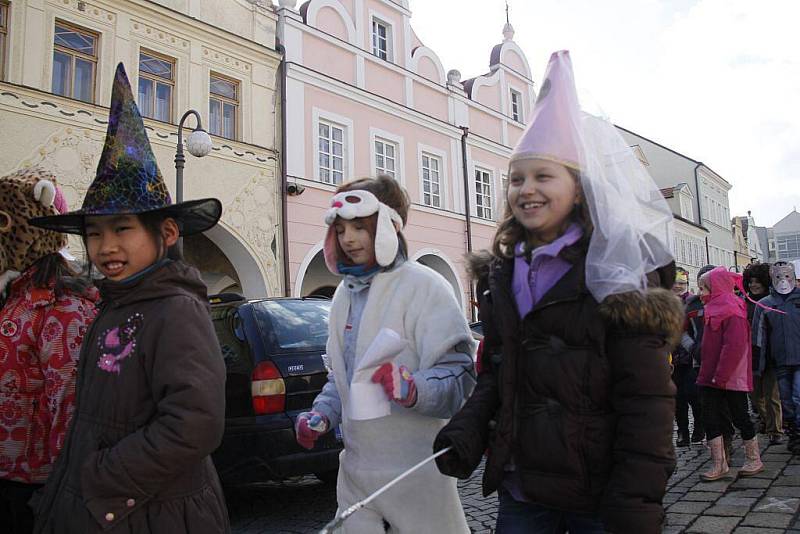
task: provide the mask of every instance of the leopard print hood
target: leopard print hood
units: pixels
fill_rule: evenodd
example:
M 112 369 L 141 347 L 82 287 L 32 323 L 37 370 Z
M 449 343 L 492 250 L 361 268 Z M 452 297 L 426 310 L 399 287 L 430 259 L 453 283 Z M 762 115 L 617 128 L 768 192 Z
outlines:
M 28 224 L 29 218 L 59 214 L 53 202 L 62 198 L 56 186 L 56 180 L 53 174 L 38 167 L 30 167 L 15 172 L 0 178 L 0 275 L 5 275 L 10 271 L 22 272 L 39 259 L 49 254 L 57 253 L 67 245 L 67 235 L 41 229 Z

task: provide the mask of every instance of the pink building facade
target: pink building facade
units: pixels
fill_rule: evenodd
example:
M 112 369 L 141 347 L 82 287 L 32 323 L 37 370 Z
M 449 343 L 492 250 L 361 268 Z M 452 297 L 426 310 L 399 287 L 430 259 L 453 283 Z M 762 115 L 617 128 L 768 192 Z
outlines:
M 524 129 L 525 120 L 535 100 L 535 89 L 527 59 L 514 40 L 510 24 L 503 29 L 503 41 L 487 51 L 490 65 L 489 73 L 463 81 L 458 70 L 446 72 L 435 52 L 424 45 L 412 28 L 408 0 L 311 0 L 298 6 L 296 1 L 280 0 L 278 10 L 278 36 L 286 55 L 286 172 L 291 189 L 287 207 L 289 280 L 292 295 L 330 294 L 339 281 L 326 270 L 322 256 L 322 242 L 326 229 L 322 219 L 333 190 L 345 180 L 384 173 L 392 175 L 407 189 L 413 205 L 406 230 L 410 258 L 437 270 L 451 285 L 466 314 L 471 316 L 470 289 L 462 259 L 470 246 L 475 251 L 489 246 L 497 222 L 504 212 L 504 188 L 509 154 Z

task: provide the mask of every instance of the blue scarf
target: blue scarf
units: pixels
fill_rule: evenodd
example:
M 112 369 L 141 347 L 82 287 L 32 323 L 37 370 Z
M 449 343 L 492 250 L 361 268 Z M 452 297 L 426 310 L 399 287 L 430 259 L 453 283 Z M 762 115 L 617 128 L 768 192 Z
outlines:
M 365 265 L 349 265 L 342 262 L 337 262 L 337 268 L 340 274 L 347 276 L 362 277 L 375 273 L 383 268 L 377 264 L 373 266 L 369 267 Z

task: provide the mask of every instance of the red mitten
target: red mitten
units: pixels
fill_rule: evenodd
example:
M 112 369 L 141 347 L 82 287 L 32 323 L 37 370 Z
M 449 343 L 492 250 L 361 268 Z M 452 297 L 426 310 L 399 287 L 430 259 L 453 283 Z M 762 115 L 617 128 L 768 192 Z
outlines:
M 313 448 L 317 439 L 327 431 L 329 425 L 327 417 L 317 412 L 313 411 L 311 412 L 304 412 L 298 415 L 295 425 L 296 437 L 298 444 L 307 449 Z
M 417 402 L 417 391 L 413 376 L 405 366 L 397 366 L 392 363 L 385 363 L 376 370 L 372 377 L 372 381 L 382 386 L 388 398 L 405 407 L 411 407 Z

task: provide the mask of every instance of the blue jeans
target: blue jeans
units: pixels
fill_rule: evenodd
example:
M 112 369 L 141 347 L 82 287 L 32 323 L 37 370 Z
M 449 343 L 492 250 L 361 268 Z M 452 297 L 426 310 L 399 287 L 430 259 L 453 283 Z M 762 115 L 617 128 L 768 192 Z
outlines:
M 601 521 L 596 517 L 551 509 L 534 503 L 516 501 L 506 490 L 501 488 L 499 492 L 499 506 L 496 527 L 496 534 L 563 534 L 567 532 L 571 534 L 604 534 L 605 531 Z
M 779 366 L 777 369 L 777 378 L 782 408 L 783 417 L 785 422 L 794 427 L 800 429 L 800 388 L 800 366 Z

